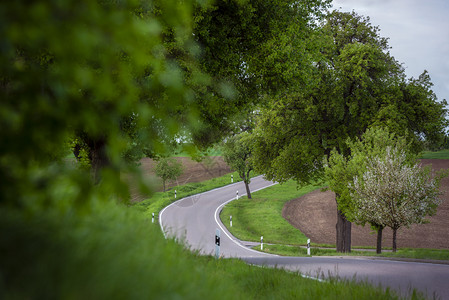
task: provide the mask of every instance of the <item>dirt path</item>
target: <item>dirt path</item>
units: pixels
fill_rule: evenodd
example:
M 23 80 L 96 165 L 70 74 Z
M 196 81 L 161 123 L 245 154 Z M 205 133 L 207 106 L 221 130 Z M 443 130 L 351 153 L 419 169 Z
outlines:
M 335 244 L 336 236 L 335 225 L 337 221 L 335 195 L 332 191 L 323 192 L 317 190 L 302 197 L 291 201 L 286 204 L 283 209 L 283 217 L 307 236 L 315 243 Z M 444 201 L 439 207 L 436 215 L 430 218 L 430 224 L 413 225 L 409 228 L 399 228 L 397 240 L 399 248 L 400 247 L 449 249 L 449 179 L 448 177 L 443 180 L 441 190 L 445 193 L 443 196 Z M 352 246 L 376 246 L 376 234 L 370 234 L 371 231 L 368 225 L 364 227 L 353 224 L 352 231 Z M 431 164 L 434 170 L 445 169 L 449 169 L 449 160 L 421 160 L 423 165 L 427 165 Z M 383 246 L 392 247 L 392 231 L 386 227 L 383 233 L 383 238 L 382 242 Z

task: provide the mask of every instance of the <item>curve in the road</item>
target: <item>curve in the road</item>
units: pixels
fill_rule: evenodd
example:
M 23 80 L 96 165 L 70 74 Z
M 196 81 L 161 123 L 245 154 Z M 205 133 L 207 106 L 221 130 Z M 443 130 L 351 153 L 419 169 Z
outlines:
M 245 246 L 241 244 L 241 242 L 232 235 L 227 229 L 221 221 L 219 217 L 221 211 L 224 206 L 230 202 L 236 200 L 236 198 L 233 198 L 223 203 L 219 206 L 217 208 L 214 213 L 215 222 L 224 234 L 225 233 L 228 238 L 238 246 L 242 248 L 246 251 L 251 251 L 255 253 L 260 254 L 261 252 L 252 249 Z M 270 183 L 270 184 L 262 188 L 256 189 L 258 190 L 253 190 L 252 193 L 256 192 L 265 188 L 267 188 L 276 184 L 277 183 Z M 242 196 L 246 196 L 245 192 Z M 272 255 L 270 254 L 266 254 L 270 256 Z
M 264 257 L 272 255 L 252 250 L 242 245 L 239 240 L 235 239 L 221 222 L 217 216 L 220 210 L 225 204 L 235 199 L 236 191 L 240 191 L 238 195 L 242 196 L 246 195 L 246 190 L 243 182 L 238 182 L 233 184 L 179 200 L 171 204 L 162 210 L 159 216 L 159 222 L 164 234 L 185 242 L 189 248 L 199 251 L 204 254 L 213 254 L 215 251 L 215 229 L 218 228 L 225 234 L 221 236 L 220 256 L 225 257 Z M 251 190 L 256 191 L 274 185 L 275 183 L 264 180 L 261 175 L 252 179 L 250 184 Z
M 235 199 L 236 191 L 245 191 L 244 183 L 240 182 L 231 185 L 179 200 L 173 203 L 162 210 L 159 217 L 160 226 L 166 236 L 171 236 L 183 241 L 190 248 L 211 256 L 215 251 L 215 231 L 218 227 L 225 234 L 221 236 L 220 254 L 224 257 L 237 257 L 251 264 L 279 267 L 311 276 L 325 277 L 332 276 L 351 280 L 356 275 L 357 280 L 365 280 L 377 285 L 388 286 L 398 291 L 404 296 L 408 296 L 411 286 L 431 297 L 434 293 L 443 299 L 449 299 L 449 265 L 414 263 L 364 258 L 344 257 L 282 257 L 256 251 L 245 246 L 229 232 L 218 217 L 221 209 L 225 204 Z M 260 176 L 252 179 L 251 190 L 255 191 L 274 185 Z

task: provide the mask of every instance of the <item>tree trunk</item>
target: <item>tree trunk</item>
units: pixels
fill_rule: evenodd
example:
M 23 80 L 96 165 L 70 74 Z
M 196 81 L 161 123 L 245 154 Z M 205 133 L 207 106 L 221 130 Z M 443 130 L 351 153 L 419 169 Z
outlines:
M 101 171 L 102 169 L 111 165 L 109 158 L 106 152 L 106 139 L 103 137 L 99 137 L 101 138 L 92 139 L 87 143 L 90 149 L 91 158 L 92 172 L 93 178 L 96 185 L 101 181 Z
M 396 252 L 397 250 L 397 228 L 393 228 L 393 252 Z
M 339 210 L 337 210 L 337 218 L 336 231 L 337 237 L 336 235 L 337 252 L 343 252 L 347 253 L 351 252 L 351 225 L 352 223 L 347 220 L 343 213 Z
M 377 229 L 377 243 L 376 252 L 377 254 L 381 254 L 382 249 L 381 244 L 382 246 L 382 236 L 383 228 L 384 228 L 383 226 L 379 226 Z
M 95 184 L 98 184 L 101 180 L 101 171 L 102 169 L 111 165 L 111 161 L 107 155 L 106 147 L 107 149 L 107 140 L 105 136 L 91 137 L 87 133 L 81 132 L 77 134 L 78 136 L 88 148 L 88 153 L 91 165 L 91 173 Z
M 251 193 L 250 191 L 249 184 L 246 180 L 244 181 L 247 194 L 248 199 L 252 199 Z
M 337 252 L 342 252 L 347 253 L 351 252 L 351 222 L 348 221 L 343 213 L 343 212 L 338 209 L 338 204 L 339 194 L 336 194 L 337 212 L 336 236 L 336 248 Z

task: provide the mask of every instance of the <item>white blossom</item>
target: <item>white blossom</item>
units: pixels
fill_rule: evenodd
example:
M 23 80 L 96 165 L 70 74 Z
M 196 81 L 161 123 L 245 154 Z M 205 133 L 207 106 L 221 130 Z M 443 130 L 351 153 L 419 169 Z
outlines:
M 355 216 L 355 221 L 360 223 L 367 222 L 384 226 L 389 227 L 396 230 L 403 226 L 409 226 L 415 223 L 423 223 L 427 215 L 433 215 L 436 211 L 437 206 L 441 203 L 438 179 L 432 177 L 429 171 L 416 164 L 408 164 L 406 154 L 402 151 L 388 147 L 384 157 L 374 157 L 369 159 L 367 163 L 367 170 L 360 178 L 355 177 L 349 185 L 351 196 L 357 209 Z

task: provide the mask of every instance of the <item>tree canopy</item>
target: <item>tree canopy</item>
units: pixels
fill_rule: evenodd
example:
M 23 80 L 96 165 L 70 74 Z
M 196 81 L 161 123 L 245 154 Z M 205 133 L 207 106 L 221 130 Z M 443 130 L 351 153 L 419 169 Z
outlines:
M 283 182 L 291 178 L 295 179 L 301 184 L 314 182 L 323 178 L 323 156 L 329 156 L 334 148 L 345 156 L 350 154 L 346 141 L 348 139 L 360 138 L 367 128 L 375 125 L 388 127 L 390 131 L 402 136 L 413 142 L 415 151 L 421 150 L 424 141 L 437 141 L 444 136 L 446 123 L 446 101 L 438 102 L 431 89 L 430 77 L 424 72 L 418 80 L 405 78 L 404 70 L 389 53 L 387 40 L 379 35 L 378 28 L 371 25 L 368 19 L 353 13 L 345 13 L 334 11 L 327 16 L 314 38 L 319 47 L 320 54 L 310 55 L 307 85 L 300 81 L 270 100 L 262 110 L 254 132 L 255 140 L 253 155 L 256 171 L 265 174 L 268 179 Z M 350 229 L 346 229 L 349 237 L 346 243 L 340 243 L 342 238 L 337 237 L 337 245 L 339 249 L 350 249 Z M 347 224 L 344 215 L 338 214 L 342 224 Z

